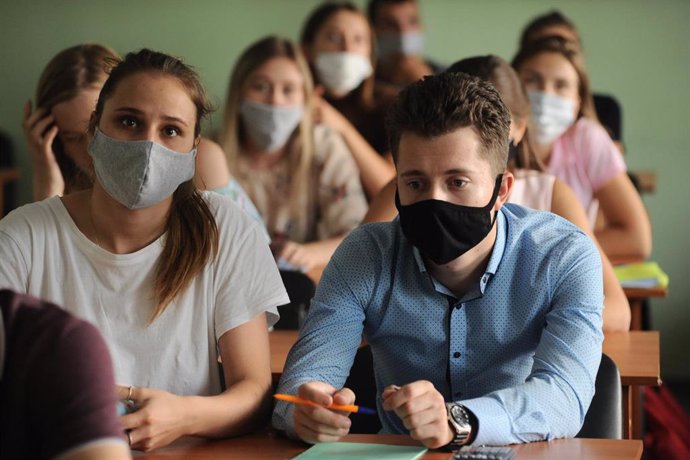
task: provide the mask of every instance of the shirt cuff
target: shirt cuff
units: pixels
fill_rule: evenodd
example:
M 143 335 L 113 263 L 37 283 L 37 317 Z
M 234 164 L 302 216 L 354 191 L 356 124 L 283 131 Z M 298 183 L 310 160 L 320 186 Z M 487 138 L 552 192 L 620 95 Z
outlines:
M 491 398 L 483 397 L 469 400 L 457 402 L 468 408 L 476 417 L 478 421 L 478 431 L 472 445 L 486 445 L 501 446 L 515 442 L 512 435 L 511 422 L 503 406 L 497 401 Z

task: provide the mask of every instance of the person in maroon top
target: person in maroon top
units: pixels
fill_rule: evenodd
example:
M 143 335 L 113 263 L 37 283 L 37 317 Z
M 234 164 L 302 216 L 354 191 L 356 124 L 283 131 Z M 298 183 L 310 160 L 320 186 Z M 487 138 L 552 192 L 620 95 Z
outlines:
M 7 290 L 0 290 L 0 456 L 3 460 L 31 458 L 59 458 L 63 460 L 127 459 L 131 458 L 124 432 L 118 420 L 116 407 L 117 398 L 111 361 L 107 346 L 94 326 L 73 316 L 58 306 Z

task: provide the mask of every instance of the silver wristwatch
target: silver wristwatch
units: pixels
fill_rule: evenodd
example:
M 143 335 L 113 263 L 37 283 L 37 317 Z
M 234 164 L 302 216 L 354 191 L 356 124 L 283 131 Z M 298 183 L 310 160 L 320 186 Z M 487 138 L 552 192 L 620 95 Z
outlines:
M 455 435 L 448 447 L 454 450 L 459 448 L 464 445 L 469 443 L 472 432 L 472 428 L 469 415 L 467 411 L 463 405 L 452 402 L 446 403 L 449 424 Z

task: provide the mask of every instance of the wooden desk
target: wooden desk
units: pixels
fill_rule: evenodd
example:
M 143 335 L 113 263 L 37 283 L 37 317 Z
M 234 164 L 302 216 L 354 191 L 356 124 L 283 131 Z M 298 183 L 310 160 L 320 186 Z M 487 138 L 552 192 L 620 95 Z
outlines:
M 289 440 L 274 433 L 265 433 L 218 441 L 191 440 L 185 444 L 184 442 L 147 454 L 134 454 L 137 458 L 147 460 L 157 460 L 192 459 L 196 460 L 215 459 L 290 459 L 307 449 L 309 445 L 296 441 Z M 548 442 L 539 442 L 514 446 L 517 460 L 525 459 L 538 460 L 544 459 L 573 460 L 609 460 L 640 459 L 642 454 L 642 441 L 636 440 L 561 439 Z M 342 440 L 348 442 L 381 443 L 400 445 L 418 445 L 418 443 L 407 436 L 397 435 L 350 435 Z M 433 460 L 448 460 L 451 453 L 443 451 L 428 451 L 423 458 Z
M 660 342 L 659 331 L 629 331 L 631 332 L 607 333 L 603 345 L 603 352 L 613 359 L 620 371 L 623 394 L 623 404 L 624 436 L 628 439 L 637 439 L 641 437 L 642 429 L 640 417 L 640 392 L 642 386 L 657 386 L 661 383 L 660 372 Z M 271 369 L 274 383 L 276 386 L 282 373 L 288 352 L 297 339 L 298 331 L 288 330 L 272 331 L 269 335 L 271 351 Z
M 655 288 L 623 288 L 624 292 L 629 302 L 631 311 L 631 324 L 630 329 L 634 331 L 641 330 L 642 328 L 642 305 L 644 300 L 648 298 L 661 298 L 666 297 L 668 292 L 667 288 L 657 287 Z
M 14 181 L 19 178 L 19 171 L 16 169 L 0 169 L 0 218 L 4 217 L 4 187 L 6 183 Z
M 628 331 L 630 332 L 606 333 L 603 345 L 603 352 L 613 359 L 619 369 L 621 375 L 624 429 L 624 437 L 628 439 L 641 439 L 642 435 L 641 404 L 641 386 L 657 386 L 661 384 L 660 365 L 660 337 L 658 331 Z

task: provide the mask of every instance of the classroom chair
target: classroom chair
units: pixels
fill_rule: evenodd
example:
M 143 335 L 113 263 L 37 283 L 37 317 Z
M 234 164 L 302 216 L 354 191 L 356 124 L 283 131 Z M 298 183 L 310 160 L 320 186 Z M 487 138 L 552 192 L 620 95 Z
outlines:
M 280 274 L 284 285 L 291 302 L 278 308 L 280 319 L 274 326 L 275 330 L 284 329 L 299 329 L 304 321 L 311 300 L 315 292 L 315 283 L 307 276 L 299 271 L 280 270 Z
M 623 435 L 622 404 L 622 390 L 619 370 L 614 361 L 603 353 L 595 383 L 595 394 L 587 413 L 582 427 L 576 438 L 622 439 Z

